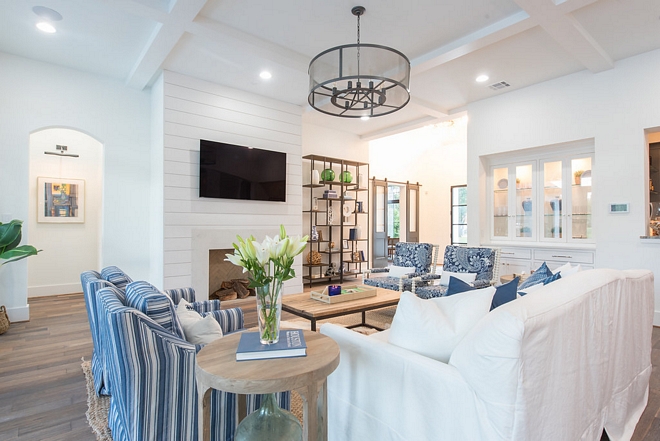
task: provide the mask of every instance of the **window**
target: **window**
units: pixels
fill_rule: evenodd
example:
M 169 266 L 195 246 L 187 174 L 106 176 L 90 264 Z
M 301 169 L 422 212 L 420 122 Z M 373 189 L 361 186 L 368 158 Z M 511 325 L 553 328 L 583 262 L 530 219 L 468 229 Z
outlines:
M 400 193 L 401 187 L 397 185 L 388 185 L 388 236 L 391 238 L 400 238 Z
M 451 186 L 451 244 L 454 245 L 467 244 L 467 185 Z

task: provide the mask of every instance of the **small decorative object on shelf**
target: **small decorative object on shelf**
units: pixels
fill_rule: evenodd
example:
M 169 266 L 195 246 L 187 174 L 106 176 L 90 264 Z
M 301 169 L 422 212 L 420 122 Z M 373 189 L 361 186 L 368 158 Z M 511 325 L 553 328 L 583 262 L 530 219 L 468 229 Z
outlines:
M 311 184 L 314 185 L 319 185 L 320 181 L 319 171 L 315 169 L 313 171 L 312 169 L 311 180 Z
M 356 204 L 356 212 L 361 213 L 363 212 L 363 202 L 361 201 L 357 201 Z
M 329 205 L 327 211 L 327 221 L 328 225 L 332 225 L 334 221 L 334 211 L 332 205 Z
M 321 177 L 323 181 L 334 181 L 335 176 L 335 172 L 331 169 L 324 169 L 321 174 Z
M 360 262 L 362 261 L 361 257 L 361 253 L 360 251 L 356 251 L 352 253 L 352 260 L 355 262 Z
M 353 178 L 352 179 L 352 175 L 350 171 L 343 171 L 340 176 L 340 178 L 341 182 L 346 183 L 351 183 Z
M 292 267 L 295 257 L 303 251 L 308 241 L 308 236 L 288 237 L 284 228 L 281 224 L 279 235 L 272 238 L 267 236 L 260 244 L 252 235 L 246 241 L 237 235 L 238 243 L 233 244 L 235 250 L 234 254 L 227 254 L 225 260 L 243 268 L 249 272 L 250 287 L 256 289 L 258 321 L 261 344 L 273 344 L 279 342 L 279 329 L 282 303 L 281 292 L 283 282 L 295 277 L 295 272 Z
M 527 213 L 531 212 L 532 210 L 532 201 L 530 198 L 526 198 L 522 203 L 523 210 Z
M 559 197 L 555 197 L 555 199 L 554 199 L 549 202 L 551 207 L 553 211 L 562 211 L 562 201 Z
M 318 211 L 318 198 L 316 197 L 313 198 L 312 210 L 314 211 Z
M 584 171 L 582 170 L 578 170 L 574 172 L 574 175 L 575 185 L 581 185 L 581 177 Z
M 307 263 L 316 265 L 321 264 L 322 260 L 322 257 L 320 253 L 316 251 L 312 251 L 307 255 L 306 259 Z
M 243 419 L 236 428 L 235 441 L 250 441 L 283 440 L 302 441 L 303 435 L 302 427 L 297 417 L 289 411 L 284 410 L 279 407 L 276 401 L 276 395 L 272 393 L 262 395 L 262 403 L 260 408 Z
M 337 269 L 336 264 L 335 262 L 331 262 L 328 268 L 325 273 L 326 276 L 333 276 L 337 275 Z
M 319 237 L 317 229 L 317 227 L 313 225 L 310 237 L 310 241 L 314 242 L 317 241 L 318 241 Z
M 335 245 L 334 241 L 330 241 L 328 246 L 328 250 L 330 251 L 334 250 L 335 246 Z

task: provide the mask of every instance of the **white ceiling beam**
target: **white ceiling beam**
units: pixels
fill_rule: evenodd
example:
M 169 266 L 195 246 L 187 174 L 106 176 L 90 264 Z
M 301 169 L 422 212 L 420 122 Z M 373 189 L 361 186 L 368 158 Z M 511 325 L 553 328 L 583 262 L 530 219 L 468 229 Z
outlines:
M 226 46 L 229 39 L 232 46 L 241 48 L 249 53 L 266 59 L 274 63 L 307 73 L 308 69 L 310 58 L 297 52 L 229 26 L 204 17 L 200 17 L 187 24 L 185 30 L 191 34 L 208 39 L 210 41 L 222 46 Z
M 360 135 L 359 138 L 364 141 L 369 141 L 416 129 L 438 122 L 437 118 L 429 116 L 428 116 L 399 124 L 382 129 L 377 130 Z
M 182 37 L 187 25 L 193 21 L 207 2 L 207 0 L 178 0 L 173 5 L 169 14 L 165 17 L 160 16 L 163 21 L 157 25 L 129 75 L 127 81 L 127 85 L 140 89 L 145 88 L 158 72 L 168 56 Z M 134 7 L 136 11 L 144 13 L 144 10 Z M 154 12 L 154 16 L 158 13 Z
M 449 116 L 449 113 L 447 109 L 441 108 L 435 104 L 428 101 L 422 99 L 416 96 L 412 96 L 407 106 L 411 106 L 424 113 L 430 116 L 441 119 Z
M 527 13 L 563 48 L 590 71 L 595 73 L 614 68 L 614 62 L 606 52 L 573 16 L 572 12 L 593 2 L 582 0 L 569 0 L 558 5 L 548 0 L 513 0 Z
M 476 51 L 534 27 L 538 24 L 523 10 L 513 15 L 490 25 L 452 42 L 413 59 L 411 62 L 411 70 L 412 74 L 419 74 L 443 64 Z

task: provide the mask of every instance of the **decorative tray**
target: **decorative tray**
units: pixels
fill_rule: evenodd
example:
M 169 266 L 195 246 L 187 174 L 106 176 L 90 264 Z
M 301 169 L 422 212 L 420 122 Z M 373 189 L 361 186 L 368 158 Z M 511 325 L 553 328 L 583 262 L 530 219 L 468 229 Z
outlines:
M 328 293 L 328 287 L 324 288 L 322 292 L 312 291 L 310 293 L 310 298 L 326 303 L 337 303 L 360 299 L 363 298 L 372 297 L 377 295 L 377 288 L 364 285 L 345 285 L 341 287 L 341 294 L 330 296 Z

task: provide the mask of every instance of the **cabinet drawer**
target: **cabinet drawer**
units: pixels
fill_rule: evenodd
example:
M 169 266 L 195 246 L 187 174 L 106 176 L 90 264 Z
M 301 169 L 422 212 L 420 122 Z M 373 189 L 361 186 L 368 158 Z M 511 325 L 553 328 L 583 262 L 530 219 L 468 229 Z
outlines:
M 527 248 L 501 248 L 500 259 L 531 259 L 532 250 Z
M 560 250 L 561 249 L 553 250 L 538 250 L 534 250 L 534 259 L 540 261 L 555 261 L 577 263 L 594 264 L 594 252 L 590 251 Z

